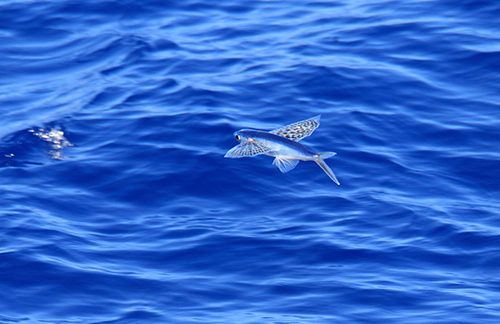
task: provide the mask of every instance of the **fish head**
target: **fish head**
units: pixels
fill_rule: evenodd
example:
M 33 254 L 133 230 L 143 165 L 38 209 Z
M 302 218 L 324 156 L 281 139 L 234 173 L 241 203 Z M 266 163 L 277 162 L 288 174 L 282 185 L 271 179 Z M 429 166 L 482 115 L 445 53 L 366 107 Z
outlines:
M 247 142 L 251 142 L 255 140 L 250 136 L 251 135 L 247 132 L 250 131 L 246 129 L 242 129 L 233 133 L 234 137 L 241 143 L 243 144 Z

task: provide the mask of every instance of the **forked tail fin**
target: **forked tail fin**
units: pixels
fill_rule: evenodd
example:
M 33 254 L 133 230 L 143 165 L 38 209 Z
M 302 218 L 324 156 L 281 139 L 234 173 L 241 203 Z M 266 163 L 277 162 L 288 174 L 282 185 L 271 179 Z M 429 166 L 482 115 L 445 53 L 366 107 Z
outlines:
M 340 184 L 332 170 L 329 167 L 324 161 L 324 160 L 333 156 L 337 154 L 333 152 L 324 152 L 322 153 L 318 153 L 318 157 L 315 161 L 331 179 L 338 185 L 340 185 Z

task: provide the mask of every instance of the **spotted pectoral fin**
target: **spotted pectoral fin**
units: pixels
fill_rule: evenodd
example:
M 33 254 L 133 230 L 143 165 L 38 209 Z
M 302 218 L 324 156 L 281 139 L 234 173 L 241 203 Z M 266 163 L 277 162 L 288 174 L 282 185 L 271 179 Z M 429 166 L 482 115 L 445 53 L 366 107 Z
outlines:
M 225 156 L 227 158 L 234 158 L 251 157 L 269 152 L 272 149 L 256 141 L 249 141 L 245 143 L 237 145 L 228 151 Z
M 282 173 L 285 173 L 290 171 L 294 169 L 299 162 L 299 160 L 283 159 L 285 158 L 276 157 L 273 162 L 273 165 L 276 165 Z
M 320 119 L 321 115 L 319 115 L 312 118 L 302 121 L 297 122 L 283 127 L 270 131 L 270 133 L 283 137 L 287 138 L 294 141 L 299 141 L 304 138 L 311 135 L 315 129 L 319 127 L 320 123 Z

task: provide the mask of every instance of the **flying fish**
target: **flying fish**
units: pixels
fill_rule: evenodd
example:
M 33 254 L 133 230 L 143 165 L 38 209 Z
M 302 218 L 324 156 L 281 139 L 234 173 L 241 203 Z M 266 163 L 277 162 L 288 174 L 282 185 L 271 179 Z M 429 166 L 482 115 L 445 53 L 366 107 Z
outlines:
M 283 174 L 294 169 L 300 161 L 315 161 L 323 170 L 336 184 L 340 185 L 334 173 L 324 161 L 324 160 L 337 154 L 333 152 L 314 153 L 298 142 L 311 135 L 320 124 L 320 115 L 312 118 L 294 123 L 268 132 L 259 130 L 244 129 L 237 131 L 232 135 L 241 143 L 234 147 L 227 152 L 225 158 L 232 158 L 253 157 L 259 155 L 266 155 L 274 157 L 273 165 L 276 165 Z

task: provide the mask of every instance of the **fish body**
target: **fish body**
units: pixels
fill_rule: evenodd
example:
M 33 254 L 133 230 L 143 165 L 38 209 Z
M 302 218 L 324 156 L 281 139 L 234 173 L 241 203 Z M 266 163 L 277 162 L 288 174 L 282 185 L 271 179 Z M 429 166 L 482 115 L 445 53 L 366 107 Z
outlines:
M 306 161 L 312 160 L 316 154 L 311 151 L 300 143 L 288 139 L 268 132 L 249 130 L 241 130 L 234 133 L 234 136 L 238 135 L 239 137 L 248 141 L 258 141 L 264 146 L 272 149 L 263 155 Z
M 335 183 L 340 184 L 332 171 L 323 160 L 337 154 L 332 152 L 315 153 L 297 142 L 310 135 L 319 125 L 320 115 L 310 119 L 295 123 L 269 132 L 257 130 L 243 129 L 238 131 L 233 134 L 240 144 L 228 151 L 225 157 L 230 158 L 253 157 L 259 155 L 266 155 L 275 157 L 273 164 L 277 166 L 283 173 L 293 170 L 300 161 L 314 161 L 320 166 Z

